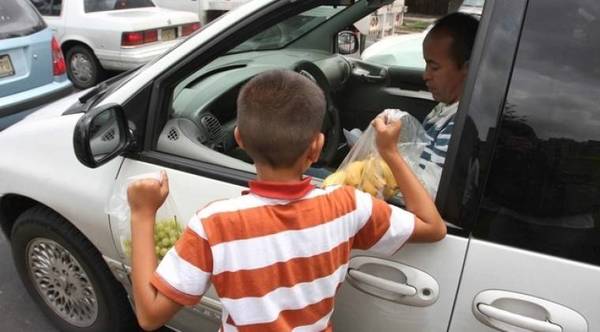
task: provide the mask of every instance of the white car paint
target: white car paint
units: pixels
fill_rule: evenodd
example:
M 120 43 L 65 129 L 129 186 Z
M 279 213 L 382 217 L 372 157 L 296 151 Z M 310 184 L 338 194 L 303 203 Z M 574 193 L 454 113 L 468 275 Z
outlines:
M 177 26 L 188 23 L 198 22 L 198 16 L 191 13 L 156 7 L 139 8 L 85 13 L 83 0 L 63 1 L 61 16 L 43 16 L 48 24 L 54 31 L 61 44 L 77 41 L 90 47 L 97 57 L 103 68 L 114 70 L 126 70 L 137 67 L 149 61 L 175 45 L 181 38 L 169 41 L 160 41 L 160 33 L 158 42 L 134 47 L 121 47 L 122 32 L 129 32 L 140 31 L 157 28 Z

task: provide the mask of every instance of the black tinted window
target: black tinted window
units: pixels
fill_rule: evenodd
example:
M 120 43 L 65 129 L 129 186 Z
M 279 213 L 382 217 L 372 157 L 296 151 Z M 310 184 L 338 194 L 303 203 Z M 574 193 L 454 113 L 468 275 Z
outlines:
M 105 11 L 125 9 L 139 8 L 146 7 L 152 7 L 155 5 L 149 0 L 85 0 L 84 4 L 85 12 L 90 12 Z
M 495 153 L 480 214 L 480 220 L 475 235 L 501 243 L 600 265 L 600 92 L 600 2 L 584 0 L 560 1 L 537 0 L 530 2 L 502 119 Z
M 62 0 L 31 0 L 41 14 L 45 16 L 60 16 L 62 8 Z
M 45 25 L 42 19 L 31 5 L 24 0 L 13 0 L 9 1 L 4 1 L 0 2 L 0 39 L 25 36 L 43 29 Z

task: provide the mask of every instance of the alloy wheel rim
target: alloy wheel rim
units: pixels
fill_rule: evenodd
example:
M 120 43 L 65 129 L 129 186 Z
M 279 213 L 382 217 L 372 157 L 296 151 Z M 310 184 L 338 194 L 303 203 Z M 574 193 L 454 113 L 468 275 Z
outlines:
M 71 71 L 73 75 L 76 80 L 81 82 L 86 83 L 90 82 L 92 78 L 92 64 L 89 58 L 80 53 L 77 53 L 72 56 L 71 61 Z
M 27 259 L 30 277 L 37 291 L 51 310 L 61 318 L 71 324 L 78 327 L 89 327 L 96 321 L 98 314 L 98 301 L 91 281 L 87 274 L 73 255 L 61 245 L 52 240 L 44 238 L 36 238 L 29 243 L 27 249 Z

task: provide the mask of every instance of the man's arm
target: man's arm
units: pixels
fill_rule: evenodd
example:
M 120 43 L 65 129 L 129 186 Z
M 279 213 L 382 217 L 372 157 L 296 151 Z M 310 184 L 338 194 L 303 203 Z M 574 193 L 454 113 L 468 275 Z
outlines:
M 415 215 L 415 223 L 413 232 L 410 239 L 411 242 L 431 242 L 438 241 L 444 238 L 446 234 L 446 227 L 432 199 L 400 155 L 397 149 L 396 144 L 400 133 L 401 121 L 393 121 L 387 124 L 382 117 L 377 117 L 372 124 L 376 131 L 376 142 L 378 150 L 382 158 L 389 166 L 392 172 L 406 203 L 406 208 Z
M 156 212 L 165 200 L 168 194 L 168 180 L 165 173 L 161 171 L 161 181 L 149 179 L 137 181 L 131 184 L 128 189 L 128 198 L 131 210 L 132 256 L 132 279 L 134 300 L 138 322 L 144 330 L 154 330 L 163 325 L 174 316 L 182 306 L 158 292 L 150 282 L 153 274 L 157 267 L 157 258 L 155 253 L 154 230 Z

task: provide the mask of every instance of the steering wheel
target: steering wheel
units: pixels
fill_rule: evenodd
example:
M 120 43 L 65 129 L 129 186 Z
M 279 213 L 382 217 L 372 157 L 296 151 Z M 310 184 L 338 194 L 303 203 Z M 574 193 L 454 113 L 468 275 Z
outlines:
M 325 143 L 319 159 L 314 166 L 322 166 L 330 164 L 335 157 L 336 151 L 341 139 L 341 123 L 339 111 L 333 103 L 331 96 L 329 83 L 325 75 L 320 68 L 313 63 L 308 61 L 300 61 L 294 66 L 293 70 L 305 76 L 313 81 L 323 90 L 326 100 L 326 104 L 327 106 L 321 131 L 325 136 Z
M 300 61 L 294 65 L 293 70 L 305 76 L 315 82 L 323 91 L 326 98 L 327 107 L 321 131 L 325 136 L 325 143 L 319 159 L 315 164 L 317 167 L 331 164 L 334 158 L 341 139 L 341 122 L 338 109 L 334 105 L 330 93 L 330 89 L 328 81 L 325 75 L 320 68 L 311 62 L 305 61 Z M 223 125 L 223 129 L 226 134 L 223 140 L 223 145 L 225 153 L 233 157 L 249 162 L 252 162 L 247 154 L 238 148 L 233 136 L 236 120 L 234 119 Z

